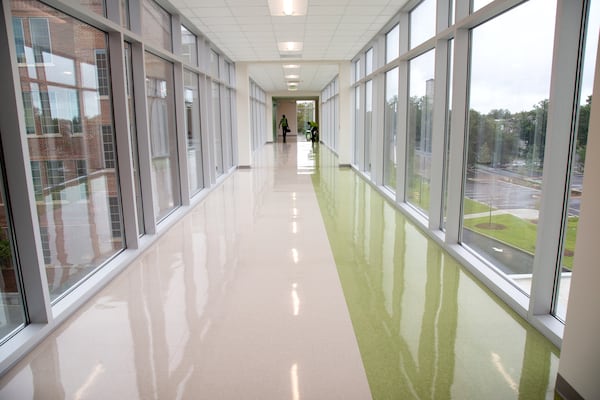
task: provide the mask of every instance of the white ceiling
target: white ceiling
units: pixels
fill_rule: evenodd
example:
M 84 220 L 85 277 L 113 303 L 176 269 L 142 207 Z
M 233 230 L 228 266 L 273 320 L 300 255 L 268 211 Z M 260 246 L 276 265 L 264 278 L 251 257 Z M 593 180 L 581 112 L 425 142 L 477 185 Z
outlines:
M 319 92 L 337 73 L 338 62 L 351 59 L 371 40 L 408 0 L 308 0 L 307 13 L 303 16 L 271 16 L 268 0 L 169 0 L 172 4 L 232 61 L 249 63 L 249 74 L 267 92 L 288 91 L 282 65 L 291 63 L 301 65 L 298 92 Z M 303 48 L 300 54 L 281 56 L 278 46 L 279 42 L 303 42 Z

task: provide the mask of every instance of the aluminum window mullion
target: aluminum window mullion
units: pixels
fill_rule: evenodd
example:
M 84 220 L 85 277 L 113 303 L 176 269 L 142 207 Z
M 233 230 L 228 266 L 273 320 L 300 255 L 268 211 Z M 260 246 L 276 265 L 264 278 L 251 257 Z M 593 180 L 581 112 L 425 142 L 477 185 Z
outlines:
M 10 2 L 6 1 L 0 7 L 0 20 L 5 21 L 4 28 L 0 30 L 0 59 L 12 61 L 0 63 L 0 92 L 6 94 L 13 93 L 13 96 L 6 95 L 3 104 L 3 118 L 0 118 L 0 131 L 5 163 L 11 166 L 11 173 L 7 174 L 5 184 L 8 188 L 11 204 L 18 204 L 19 207 L 9 207 L 14 225 L 15 247 L 18 254 L 18 264 L 27 268 L 19 268 L 23 282 L 25 298 L 24 305 L 27 311 L 29 322 L 43 324 L 51 322 L 53 318 L 43 255 L 41 238 L 31 171 L 31 167 L 25 125 L 24 112 L 20 86 L 20 79 L 16 64 L 16 50 L 13 38 Z M 5 358 L 0 357 L 0 364 Z
M 445 137 L 448 103 L 447 86 L 449 68 L 448 67 L 448 41 L 444 39 L 438 41 L 435 50 L 435 65 L 434 102 L 432 134 L 431 175 L 430 190 L 429 219 L 429 229 L 436 231 L 441 228 L 442 221 L 443 189 Z
M 129 120 L 126 77 L 122 71 L 125 71 L 124 43 L 122 33 L 112 32 L 108 36 L 109 54 L 112 88 L 112 97 L 115 134 L 122 213 L 122 216 L 126 246 L 134 249 L 139 247 L 139 236 L 137 219 L 142 217 L 137 215 L 135 188 L 135 180 L 133 162 L 131 155 L 137 150 L 132 148 L 131 137 L 129 130 Z
M 542 189 L 537 238 L 530 298 L 529 317 L 549 314 L 552 309 L 554 286 L 561 258 L 563 231 L 563 222 L 565 215 L 565 203 L 568 202 L 569 158 L 575 143 L 576 128 L 574 122 L 579 99 L 578 76 L 583 46 L 583 34 L 582 19 L 584 4 L 580 1 L 558 0 L 552 71 L 550 86 L 550 92 L 542 184 Z

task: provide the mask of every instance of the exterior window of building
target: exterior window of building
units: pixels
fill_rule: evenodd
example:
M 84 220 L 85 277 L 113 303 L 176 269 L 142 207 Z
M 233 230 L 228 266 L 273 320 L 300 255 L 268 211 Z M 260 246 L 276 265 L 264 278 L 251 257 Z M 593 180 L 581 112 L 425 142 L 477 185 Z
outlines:
M 354 156 L 355 165 L 359 165 L 359 153 L 361 149 L 360 140 L 362 136 L 360 129 L 360 122 L 361 114 L 360 116 L 361 105 L 360 86 L 356 86 L 354 90 L 355 92 L 355 125 L 354 129 L 355 133 Z
M 16 54 L 17 58 L 17 62 L 20 64 L 26 63 L 25 48 L 24 36 L 23 23 L 22 18 L 13 17 L 12 19 L 13 25 L 13 29 L 15 40 Z
M 198 91 L 199 79 L 197 74 L 186 70 L 184 73 L 185 128 L 187 136 L 188 177 L 189 188 L 192 195 L 198 192 L 204 187 L 203 174 L 201 137 L 199 92 Z
M 441 227 L 445 232 L 447 219 L 447 206 L 448 184 L 448 176 L 450 152 L 450 132 L 452 108 L 452 96 L 453 64 L 453 54 L 454 38 L 448 42 L 448 74 L 447 89 L 448 87 L 447 96 L 448 96 L 447 101 L 448 107 L 447 111 L 445 128 L 444 159 L 443 184 L 442 211 L 442 216 Z
M 96 50 L 96 65 L 98 85 L 98 93 L 102 96 L 109 96 L 108 65 L 108 60 L 107 55 L 105 49 Z
M 87 8 L 91 11 L 96 13 L 102 16 L 106 16 L 105 0 L 79 0 L 79 4 Z
M 169 13 L 152 0 L 143 0 L 142 5 L 142 34 L 146 40 L 153 45 L 172 51 L 172 42 L 171 17 Z
M 497 270 L 512 280 L 516 286 L 529 295 L 530 290 L 539 214 L 550 82 L 553 46 L 554 29 L 556 2 L 550 3 L 546 0 L 531 0 L 477 27 L 472 30 L 467 156 L 464 189 L 462 242 Z M 536 20 L 536 30 L 529 29 L 527 21 Z M 511 26 L 511 36 L 506 35 L 506 26 Z
M 146 52 L 145 56 L 146 70 L 146 86 L 150 133 L 152 164 L 152 182 L 155 207 L 154 211 L 157 220 L 161 220 L 180 205 L 180 191 L 178 169 L 177 142 L 175 124 L 174 83 L 173 70 L 173 64 L 150 53 Z
M 130 28 L 129 4 L 129 0 L 120 0 L 120 6 L 121 10 L 120 12 L 121 26 L 128 29 Z
M 223 156 L 222 133 L 221 113 L 220 106 L 220 92 L 219 85 L 216 81 L 212 81 L 212 100 L 213 122 L 214 147 L 215 165 L 216 175 L 219 176 L 223 174 Z
M 113 130 L 111 125 L 103 125 L 102 128 L 103 145 L 104 155 L 104 168 L 116 168 L 116 163 L 115 148 Z
M 31 167 L 33 184 L 36 200 L 40 201 L 43 200 L 43 186 L 41 172 L 40 161 L 30 161 Z
M 35 62 L 40 64 L 45 63 L 52 64 L 52 51 L 49 27 L 48 18 L 30 17 L 29 20 L 29 27 L 31 38 L 31 45 Z
M 86 160 L 76 160 L 76 171 L 77 177 L 86 177 L 87 175 L 87 164 Z
M 111 225 L 111 229 L 112 237 L 120 240 L 122 236 L 122 227 L 120 206 L 118 197 L 112 195 L 109 199 L 110 221 Z
M 571 156 L 571 166 L 569 187 L 567 192 L 569 195 L 567 205 L 567 220 L 562 224 L 565 228 L 561 263 L 561 267 L 557 273 L 557 287 L 555 291 L 554 308 L 553 313 L 562 321 L 566 321 L 567 308 L 573 263 L 576 250 L 575 246 L 577 230 L 579 219 L 580 202 L 583 194 L 583 176 L 585 172 L 585 159 L 591 108 L 594 71 L 597 56 L 598 34 L 600 27 L 600 2 L 590 0 L 587 21 L 585 44 L 581 77 L 581 87 L 578 114 L 578 121 L 574 151 Z
M 436 10 L 436 0 L 424 0 L 410 12 L 410 47 L 411 49 L 415 47 L 434 36 L 435 36 Z
M 365 113 L 364 130 L 365 134 L 364 143 L 364 169 L 367 174 L 370 174 L 371 170 L 371 150 L 372 132 L 373 98 L 372 100 L 373 92 L 373 80 L 366 81 L 365 90 Z
M 385 74 L 385 88 L 384 123 L 384 159 L 383 182 L 386 187 L 395 193 L 397 179 L 396 175 L 397 157 L 396 153 L 397 149 L 396 143 L 397 133 L 398 92 L 399 74 L 398 66 Z
M 357 82 L 361 79 L 361 71 L 360 62 L 361 60 L 359 59 L 354 62 L 354 81 Z
M 20 83 L 26 107 L 32 111 L 33 121 L 27 122 L 28 140 L 33 184 L 37 201 L 37 214 L 42 238 L 47 277 L 51 300 L 55 301 L 92 273 L 108 259 L 123 249 L 123 242 L 109 240 L 112 236 L 108 203 L 109 196 L 118 196 L 118 179 L 114 170 L 104 170 L 101 125 L 113 125 L 111 96 L 101 96 L 97 87 L 96 50 L 102 50 L 108 55 L 106 34 L 39 2 L 31 0 L 12 0 L 12 14 L 26 25 L 23 38 L 26 48 L 30 46 L 36 63 L 19 66 Z M 82 194 L 87 194 L 88 201 L 80 201 Z M 86 166 L 85 177 L 81 168 L 83 160 Z M 80 185 L 87 185 L 86 191 L 81 189 Z
M 13 226 L 11 221 L 10 208 L 6 201 L 5 190 L 3 180 L 4 172 L 0 170 L 0 275 L 0 311 L 0 344 L 13 333 L 24 326 L 27 322 L 25 313 L 23 293 L 20 283 L 18 266 L 14 256 L 12 230 L 13 232 Z M 0 166 L 4 171 L 4 161 Z
M 188 63 L 195 66 L 198 64 L 197 47 L 197 37 L 186 28 L 183 26 L 181 26 L 182 53 L 181 55 L 184 60 Z
M 210 64 L 210 73 L 212 77 L 217 78 L 219 77 L 219 55 L 214 50 L 210 50 L 209 62 Z
M 370 48 L 365 54 L 365 76 L 367 76 L 373 72 L 373 52 L 374 54 L 373 48 Z
M 409 61 L 409 67 L 408 135 L 406 170 L 406 201 L 416 207 L 427 215 L 429 211 L 431 168 L 433 108 L 434 82 L 435 51 L 431 50 Z
M 472 0 L 472 13 L 473 13 L 482 8 L 493 1 L 494 0 Z
M 140 236 L 145 233 L 143 206 L 141 191 L 141 184 L 139 170 L 139 161 L 137 133 L 136 120 L 135 116 L 134 89 L 133 85 L 131 45 L 126 41 L 124 45 L 126 76 L 126 89 L 128 106 L 129 124 L 129 133 L 132 149 L 132 159 L 135 187 L 135 192 L 137 216 L 138 230 Z
M 388 63 L 395 59 L 399 56 L 399 25 L 395 25 L 386 35 L 386 63 Z

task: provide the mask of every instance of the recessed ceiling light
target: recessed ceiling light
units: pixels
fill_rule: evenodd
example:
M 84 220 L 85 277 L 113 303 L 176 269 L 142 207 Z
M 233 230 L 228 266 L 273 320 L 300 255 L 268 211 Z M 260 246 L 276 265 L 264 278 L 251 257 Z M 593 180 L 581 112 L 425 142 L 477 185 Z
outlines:
M 285 75 L 285 78 L 288 79 L 298 79 L 299 77 L 300 76 L 296 74 L 293 74 L 289 75 Z
M 279 42 L 278 45 L 279 51 L 282 53 L 297 53 L 302 51 L 303 47 L 303 43 L 301 42 Z
M 300 68 L 300 65 L 294 64 L 287 64 L 282 66 L 284 67 L 282 68 L 289 69 L 295 69 Z
M 271 16 L 284 16 L 302 16 L 307 14 L 308 0 L 268 0 L 268 3 Z

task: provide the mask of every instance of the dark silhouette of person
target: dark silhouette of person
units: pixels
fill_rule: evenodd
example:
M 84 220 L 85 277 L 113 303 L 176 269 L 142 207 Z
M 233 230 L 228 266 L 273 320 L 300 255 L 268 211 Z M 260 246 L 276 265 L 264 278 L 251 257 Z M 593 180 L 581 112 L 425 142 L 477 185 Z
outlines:
M 289 133 L 289 128 L 288 121 L 285 115 L 286 114 L 283 114 L 278 126 L 282 128 L 283 136 L 283 140 L 284 144 L 286 141 L 286 136 L 288 131 Z

